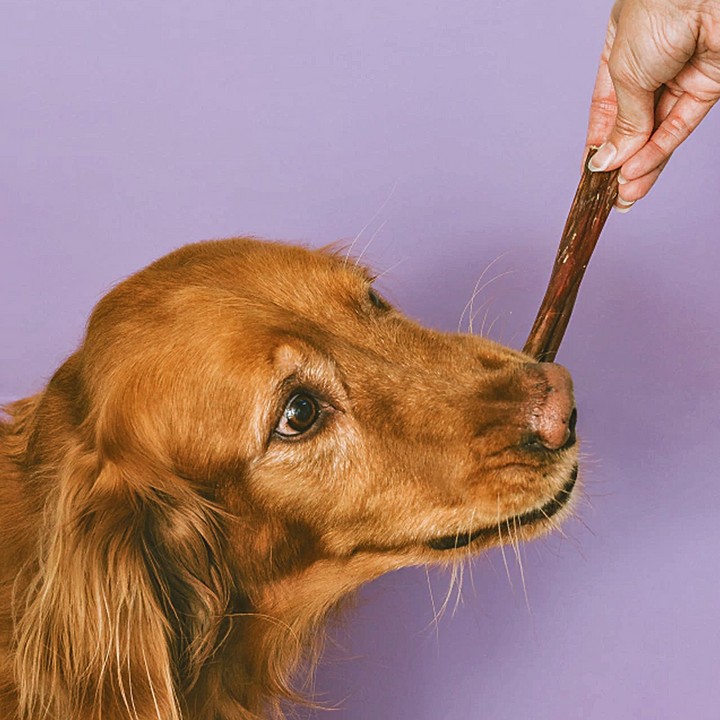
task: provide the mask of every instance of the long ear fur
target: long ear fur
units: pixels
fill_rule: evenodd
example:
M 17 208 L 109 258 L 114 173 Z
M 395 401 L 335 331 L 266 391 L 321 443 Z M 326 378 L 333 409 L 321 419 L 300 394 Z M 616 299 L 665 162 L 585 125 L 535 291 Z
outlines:
M 45 534 L 39 562 L 18 630 L 17 670 L 21 718 L 52 718 L 56 720 L 92 720 L 124 718 L 135 720 L 179 720 L 183 717 L 182 696 L 195 684 L 201 667 L 229 631 L 223 625 L 231 591 L 230 573 L 222 564 L 224 536 L 220 515 L 214 507 L 177 478 L 137 477 L 109 461 L 99 468 L 97 455 L 75 448 L 67 453 L 63 461 L 56 495 L 48 504 Z

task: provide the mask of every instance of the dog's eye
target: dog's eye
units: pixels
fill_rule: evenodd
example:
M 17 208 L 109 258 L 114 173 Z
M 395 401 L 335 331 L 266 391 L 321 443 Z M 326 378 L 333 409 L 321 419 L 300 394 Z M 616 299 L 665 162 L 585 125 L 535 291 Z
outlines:
M 319 415 L 319 409 L 316 401 L 310 396 L 304 393 L 299 393 L 291 397 L 286 407 L 277 428 L 277 433 L 282 436 L 289 437 L 299 435 L 309 430 L 317 420 Z
M 374 289 L 370 288 L 368 291 L 368 297 L 373 306 L 379 309 L 384 310 L 388 310 L 389 308 L 388 304 L 378 295 Z

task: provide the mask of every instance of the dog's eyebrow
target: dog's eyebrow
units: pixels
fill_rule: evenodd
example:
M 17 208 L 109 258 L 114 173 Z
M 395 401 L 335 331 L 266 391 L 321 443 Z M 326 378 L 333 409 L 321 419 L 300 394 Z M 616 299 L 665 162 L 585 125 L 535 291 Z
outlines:
M 364 285 L 371 285 L 378 276 L 371 269 L 364 265 L 353 262 L 348 264 L 347 269 L 357 276 Z
M 327 257 L 338 264 L 345 270 L 359 277 L 363 282 L 372 283 L 376 277 L 374 273 L 356 257 L 350 254 L 350 247 L 346 245 L 341 245 L 337 243 L 332 243 L 320 248 L 320 252 L 326 254 Z

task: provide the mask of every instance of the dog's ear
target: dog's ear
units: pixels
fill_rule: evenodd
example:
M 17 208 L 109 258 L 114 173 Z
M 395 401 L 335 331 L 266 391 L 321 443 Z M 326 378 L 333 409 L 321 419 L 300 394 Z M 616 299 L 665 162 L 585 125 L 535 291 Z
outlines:
M 68 447 L 58 462 L 55 494 L 48 503 L 39 559 L 18 629 L 17 673 L 22 717 L 86 718 L 123 717 L 178 720 L 182 717 L 181 696 L 196 682 L 200 667 L 221 641 L 230 593 L 230 571 L 222 564 L 224 537 L 221 515 L 212 503 L 195 492 L 186 481 L 151 471 L 138 463 L 102 461 L 97 450 L 85 450 L 79 442 Z

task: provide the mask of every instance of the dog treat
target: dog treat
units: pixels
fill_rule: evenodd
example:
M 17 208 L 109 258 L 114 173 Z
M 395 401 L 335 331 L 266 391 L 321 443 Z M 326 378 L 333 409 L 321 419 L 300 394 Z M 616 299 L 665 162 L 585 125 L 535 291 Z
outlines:
M 608 172 L 591 172 L 587 164 L 598 148 L 591 148 L 586 159 L 584 170 L 566 222 L 547 290 L 523 350 L 541 362 L 552 362 L 556 355 L 572 312 L 582 278 L 603 227 L 617 197 L 619 169 Z

